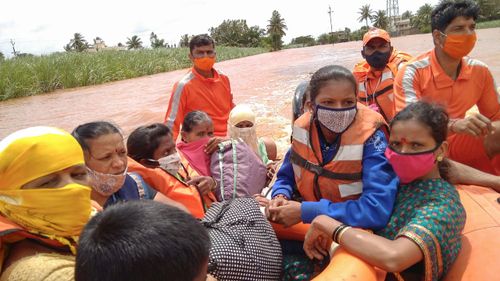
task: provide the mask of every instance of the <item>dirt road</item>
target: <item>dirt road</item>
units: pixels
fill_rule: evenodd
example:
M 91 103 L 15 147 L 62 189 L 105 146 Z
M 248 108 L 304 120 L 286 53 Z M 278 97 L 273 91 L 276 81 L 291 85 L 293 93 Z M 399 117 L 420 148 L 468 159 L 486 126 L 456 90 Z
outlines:
M 111 120 L 120 126 L 127 134 L 139 125 L 155 122 L 162 122 L 166 111 L 171 89 L 175 81 L 181 78 L 187 70 L 181 70 L 128 80 L 62 91 L 32 97 L 22 98 L 0 102 L 0 139 L 18 129 L 36 125 L 47 125 L 56 126 L 70 131 L 80 123 L 97 120 Z M 360 58 L 361 41 L 319 46 L 268 53 L 219 63 L 215 66 L 230 76 L 235 103 L 250 103 L 258 113 L 258 130 L 260 135 L 272 136 L 280 141 L 280 151 L 286 147 L 290 130 L 291 100 L 295 88 L 300 81 L 308 79 L 311 73 L 323 66 L 330 64 L 339 64 L 351 69 Z M 500 28 L 478 30 L 478 41 L 471 56 L 488 64 L 496 80 L 500 82 Z M 398 49 L 403 50 L 415 56 L 433 47 L 430 34 L 393 38 L 393 45 Z

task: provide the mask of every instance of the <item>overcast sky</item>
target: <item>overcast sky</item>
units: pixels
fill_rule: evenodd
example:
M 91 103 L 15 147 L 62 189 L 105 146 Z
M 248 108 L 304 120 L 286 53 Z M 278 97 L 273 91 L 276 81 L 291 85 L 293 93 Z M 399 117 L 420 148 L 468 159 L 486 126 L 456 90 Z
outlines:
M 145 0 L 128 1 L 108 0 L 86 0 L 82 1 L 64 0 L 14 0 L 0 3 L 0 52 L 7 56 L 11 56 L 12 49 L 10 39 L 14 40 L 17 51 L 36 54 L 44 54 L 56 51 L 63 51 L 63 46 L 68 43 L 75 32 L 81 33 L 89 43 L 97 36 L 101 37 L 109 46 L 127 42 L 127 38 L 136 35 L 140 36 L 145 46 L 149 46 L 149 35 L 152 31 L 171 44 L 178 43 L 182 34 L 191 34 L 208 33 L 208 28 L 218 26 L 224 19 L 246 19 L 249 26 L 257 25 L 262 28 L 266 27 L 273 10 L 278 10 L 284 19 L 288 29 L 284 39 L 287 44 L 292 38 L 304 35 L 311 35 L 315 37 L 330 30 L 328 8 L 331 4 L 333 11 L 333 31 L 348 27 L 355 31 L 364 23 L 358 23 L 359 9 L 363 4 L 370 4 L 373 10 L 385 10 L 387 0 L 351 0 L 343 1 L 321 0 L 250 0 L 246 1 L 236 0 L 180 0 L 176 1 L 168 0 L 159 1 Z M 439 0 L 399 0 L 399 8 L 400 14 L 407 10 L 415 13 L 419 7 L 427 3 L 434 5 Z

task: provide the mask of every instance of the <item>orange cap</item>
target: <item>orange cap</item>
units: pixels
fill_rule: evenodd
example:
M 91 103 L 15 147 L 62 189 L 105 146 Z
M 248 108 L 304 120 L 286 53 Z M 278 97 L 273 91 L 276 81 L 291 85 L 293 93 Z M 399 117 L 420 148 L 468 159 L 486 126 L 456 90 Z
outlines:
M 367 46 L 366 45 L 371 39 L 376 38 L 380 38 L 384 40 L 389 43 L 390 43 L 390 36 L 388 32 L 382 29 L 376 28 L 374 27 L 372 28 L 364 34 L 363 39 L 363 46 Z

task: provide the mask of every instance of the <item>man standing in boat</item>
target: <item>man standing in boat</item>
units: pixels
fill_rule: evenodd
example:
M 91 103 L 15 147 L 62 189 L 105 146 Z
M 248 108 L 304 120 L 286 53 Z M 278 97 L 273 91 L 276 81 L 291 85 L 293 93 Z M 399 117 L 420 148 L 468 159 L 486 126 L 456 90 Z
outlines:
M 199 110 L 203 111 L 209 115 L 213 122 L 214 128 L 214 135 L 222 137 L 226 136 L 227 132 L 227 121 L 231 110 L 234 106 L 230 85 L 229 78 L 212 67 L 216 60 L 215 42 L 211 37 L 205 34 L 195 36 L 190 40 L 189 45 L 190 50 L 189 57 L 193 64 L 193 66 L 185 76 L 174 85 L 165 118 L 166 125 L 172 128 L 174 141 L 178 137 L 180 127 L 186 114 L 192 111 Z

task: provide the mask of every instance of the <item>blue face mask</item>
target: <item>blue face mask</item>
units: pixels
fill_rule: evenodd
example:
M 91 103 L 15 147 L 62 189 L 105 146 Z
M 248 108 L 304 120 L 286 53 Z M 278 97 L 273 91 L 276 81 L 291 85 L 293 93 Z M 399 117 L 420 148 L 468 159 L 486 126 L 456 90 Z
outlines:
M 320 124 L 327 128 L 329 130 L 334 133 L 343 133 L 353 122 L 355 118 L 357 111 L 357 107 L 356 105 L 352 107 L 337 109 L 326 107 L 320 105 L 316 105 L 315 115 Z

